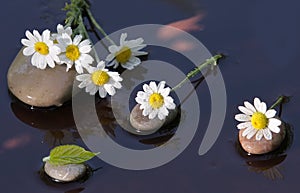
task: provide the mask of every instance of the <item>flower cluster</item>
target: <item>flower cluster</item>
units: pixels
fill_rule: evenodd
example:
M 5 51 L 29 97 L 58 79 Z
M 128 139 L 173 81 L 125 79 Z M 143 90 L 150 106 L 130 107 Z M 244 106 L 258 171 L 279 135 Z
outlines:
M 92 66 L 93 62 L 95 61 L 91 54 L 92 49 L 92 45 L 89 39 L 83 39 L 82 34 L 73 34 L 73 31 L 71 27 L 65 27 L 59 23 L 57 26 L 57 33 L 52 33 L 47 29 L 40 34 L 37 30 L 33 30 L 33 34 L 28 29 L 25 33 L 27 39 L 22 39 L 21 42 L 25 47 L 22 52 L 26 56 L 31 56 L 31 61 L 32 65 L 40 69 L 44 69 L 48 66 L 54 68 L 57 63 L 58 65 L 66 64 L 66 72 L 74 66 L 77 73 L 80 74 L 75 78 L 82 83 L 80 83 L 78 88 L 84 88 L 89 94 L 94 95 L 99 91 L 99 96 L 103 98 L 107 96 L 107 93 L 112 96 L 116 93 L 115 89 L 119 89 L 122 87 L 121 83 L 122 79 L 118 72 L 112 72 L 105 68 L 105 64 L 104 61 L 99 61 L 96 68 Z M 140 50 L 147 46 L 143 44 L 144 40 L 140 38 L 133 40 L 126 40 L 127 34 L 123 33 L 120 38 L 120 45 L 118 46 L 114 44 L 109 46 L 108 49 L 110 53 L 106 58 L 107 66 L 114 66 L 115 69 L 120 65 L 124 68 L 130 70 L 139 65 L 142 61 L 137 57 L 148 53 Z M 87 70 L 87 74 L 83 73 Z
M 88 39 L 82 40 L 82 35 L 76 35 L 72 40 L 72 31 L 71 27 L 64 28 L 60 23 L 57 27 L 57 33 L 50 34 L 50 31 L 47 29 L 40 34 L 37 30 L 33 30 L 33 33 L 27 30 L 25 33 L 27 39 L 22 39 L 21 41 L 24 46 L 23 53 L 26 56 L 31 56 L 32 54 L 31 61 L 32 65 L 40 69 L 44 69 L 48 66 L 54 68 L 56 64 L 67 64 L 67 71 L 75 64 L 76 71 L 79 73 L 83 73 L 83 68 L 88 68 L 88 65 L 92 64 L 94 60 L 89 54 L 91 50 L 91 44 Z

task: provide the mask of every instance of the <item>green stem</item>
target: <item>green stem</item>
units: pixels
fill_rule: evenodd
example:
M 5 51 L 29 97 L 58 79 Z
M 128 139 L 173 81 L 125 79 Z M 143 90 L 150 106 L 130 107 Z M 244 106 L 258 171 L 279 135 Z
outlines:
M 278 97 L 278 98 L 275 102 L 270 108 L 271 109 L 272 109 L 281 104 L 285 101 L 286 97 L 287 96 L 282 96 Z
M 193 77 L 206 67 L 211 64 L 212 65 L 216 65 L 218 59 L 222 58 L 224 56 L 220 54 L 218 54 L 214 56 L 209 59 L 208 59 L 203 63 L 187 74 L 187 76 L 179 83 L 174 87 L 173 87 L 171 91 L 174 91 L 181 87 L 183 87 L 181 86 L 189 80 L 189 79 Z
M 103 29 L 97 22 L 93 16 L 90 10 L 88 9 L 86 9 L 86 11 L 90 19 L 93 24 L 102 34 L 112 45 L 116 45 L 114 41 L 111 39 L 109 37 L 105 31 Z
M 89 36 L 88 31 L 86 29 L 85 24 L 84 26 L 82 15 L 80 14 L 79 18 L 80 24 L 79 22 L 80 28 L 82 31 L 82 32 L 85 36 L 85 38 L 90 39 L 88 40 L 92 41 L 90 37 Z M 100 61 L 100 60 L 94 46 L 92 46 L 93 51 L 94 51 L 96 61 L 97 65 Z

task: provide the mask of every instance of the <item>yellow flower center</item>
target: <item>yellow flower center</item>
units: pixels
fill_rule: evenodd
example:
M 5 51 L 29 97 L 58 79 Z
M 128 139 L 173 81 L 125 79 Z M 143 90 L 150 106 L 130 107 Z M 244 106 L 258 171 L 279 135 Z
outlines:
M 49 48 L 46 43 L 42 42 L 36 42 L 34 46 L 36 52 L 37 52 L 43 55 L 47 55 L 49 52 Z
M 258 130 L 266 128 L 268 124 L 268 120 L 265 114 L 264 114 L 260 112 L 256 112 L 252 115 L 251 122 L 252 126 L 256 129 Z
M 129 48 L 125 46 L 122 49 L 115 54 L 116 60 L 120 63 L 126 63 L 130 58 L 132 53 L 130 49 L 131 48 Z
M 107 72 L 100 70 L 93 72 L 91 77 L 92 81 L 95 85 L 102 86 L 108 82 L 110 78 L 110 77 Z
M 66 57 L 72 61 L 76 61 L 80 56 L 80 54 L 78 46 L 71 44 L 73 45 L 68 45 L 66 49 Z
M 158 93 L 154 93 L 150 95 L 149 99 L 149 103 L 152 108 L 157 109 L 161 107 L 161 105 L 162 107 L 164 103 L 164 99 L 162 95 Z

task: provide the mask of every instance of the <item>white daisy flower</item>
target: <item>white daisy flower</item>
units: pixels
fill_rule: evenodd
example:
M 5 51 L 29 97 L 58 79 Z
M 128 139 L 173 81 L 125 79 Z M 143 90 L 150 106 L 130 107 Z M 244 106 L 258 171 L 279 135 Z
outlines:
M 48 30 L 44 30 L 41 36 L 37 30 L 33 30 L 33 34 L 27 30 L 25 33 L 27 39 L 22 39 L 21 42 L 26 47 L 23 51 L 24 56 L 30 56 L 32 55 L 31 61 L 32 65 L 37 67 L 38 68 L 43 69 L 47 68 L 47 63 L 49 67 L 54 68 L 55 66 L 55 62 L 59 63 L 61 61 L 60 60 L 58 56 L 61 52 L 60 48 L 55 45 L 54 45 L 52 40 L 50 40 L 50 31 Z
M 279 126 L 281 125 L 281 121 L 273 117 L 276 115 L 276 110 L 272 109 L 267 110 L 267 108 L 266 103 L 262 102 L 261 102 L 259 98 L 255 98 L 254 101 L 254 106 L 248 102 L 246 101 L 244 102 L 244 106 L 239 106 L 238 109 L 244 114 L 238 114 L 234 116 L 237 121 L 244 122 L 237 125 L 238 130 L 239 129 L 245 129 L 242 134 L 243 137 L 247 136 L 247 139 L 251 139 L 255 134 L 256 136 L 256 140 L 261 140 L 263 136 L 266 140 L 271 140 L 272 138 L 272 134 L 271 132 L 277 133 L 281 132 Z
M 142 111 L 143 116 L 149 116 L 149 119 L 154 119 L 157 115 L 160 120 L 166 119 L 165 118 L 169 113 L 168 109 L 175 109 L 176 106 L 174 102 L 173 103 L 173 98 L 169 96 L 169 94 L 171 90 L 169 87 L 164 88 L 166 83 L 165 81 L 161 81 L 157 86 L 155 82 L 150 82 L 150 84 L 149 85 L 145 84 L 143 86 L 143 90 L 145 91 L 140 91 L 137 93 L 137 97 L 135 98 L 136 102 L 140 104 L 140 109 L 143 109 L 143 113 Z
M 114 45 L 109 46 L 109 50 L 110 54 L 106 57 L 106 61 L 110 63 L 106 65 L 109 66 L 114 66 L 114 68 L 116 68 L 120 65 L 124 68 L 129 69 L 127 70 L 132 70 L 133 68 L 141 63 L 141 60 L 137 57 L 135 56 L 139 56 L 148 54 L 149 53 L 142 51 L 138 51 L 146 47 L 146 44 L 143 44 L 144 41 L 143 38 L 139 38 L 134 40 L 128 40 L 130 41 L 125 40 L 127 37 L 127 33 L 122 33 L 120 39 L 120 46 Z
M 72 34 L 72 28 L 70 27 L 64 27 L 63 25 L 59 24 L 57 26 L 57 33 L 52 33 L 51 35 L 51 39 L 55 42 L 53 43 L 58 43 L 57 41 L 58 37 L 61 37 L 63 33 L 65 33 L 69 35 L 70 37 Z
M 119 89 L 122 87 L 121 83 L 122 79 L 119 74 L 118 72 L 111 72 L 106 69 L 105 70 L 105 65 L 104 61 L 100 61 L 97 66 L 96 68 L 92 67 L 87 69 L 89 73 L 90 74 L 86 74 L 78 75 L 75 80 L 81 81 L 81 82 L 78 87 L 80 88 L 84 88 L 85 86 L 85 91 L 89 93 L 90 95 L 94 95 L 98 91 L 101 98 L 105 98 L 107 94 L 107 93 L 112 96 L 116 93 L 116 92 L 115 88 Z
M 59 44 L 57 45 L 60 47 L 62 54 L 58 57 L 60 57 L 61 63 L 63 63 L 67 64 L 67 71 L 72 67 L 75 62 L 75 68 L 78 73 L 83 73 L 83 68 L 87 68 L 86 69 L 90 67 L 89 64 L 92 64 L 94 60 L 92 56 L 88 54 L 91 50 L 91 42 L 87 39 L 86 39 L 82 41 L 82 36 L 80 35 L 76 35 L 72 41 L 71 36 L 66 33 L 64 33 L 57 39 Z

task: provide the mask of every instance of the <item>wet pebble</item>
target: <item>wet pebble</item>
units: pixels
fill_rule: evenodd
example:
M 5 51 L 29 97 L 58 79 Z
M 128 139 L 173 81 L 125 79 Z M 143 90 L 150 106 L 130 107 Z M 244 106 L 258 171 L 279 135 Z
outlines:
M 132 110 L 130 116 L 130 122 L 132 126 L 133 127 L 139 131 L 143 132 L 143 131 L 148 133 L 146 134 L 149 134 L 153 133 L 162 127 L 163 125 L 168 124 L 173 121 L 177 114 L 177 109 L 169 111 L 169 116 L 167 116 L 167 118 L 163 120 L 161 120 L 157 117 L 156 117 L 153 119 L 149 119 L 148 116 L 143 116 L 142 111 L 144 111 L 140 109 L 140 104 L 137 104 Z
M 71 99 L 72 95 L 72 89 L 73 83 L 76 73 L 75 69 L 71 69 L 66 73 L 66 65 L 57 65 L 53 68 L 48 67 L 43 70 L 37 68 L 31 65 L 31 57 L 24 56 L 21 49 L 12 63 L 8 71 L 7 78 L 9 90 L 20 100 L 25 103 L 32 106 L 38 107 L 61 106 L 65 102 Z
M 138 130 L 145 131 L 155 131 L 159 129 L 165 122 L 165 118 L 164 120 L 160 120 L 157 116 L 153 119 L 149 119 L 148 116 L 143 116 L 142 111 L 144 111 L 140 109 L 140 104 L 137 104 L 132 110 L 130 116 L 130 122 L 133 127 Z
M 272 131 L 272 140 L 267 140 L 263 137 L 260 141 L 257 141 L 254 135 L 251 139 L 247 139 L 247 138 L 242 136 L 242 131 L 243 133 L 244 129 L 241 129 L 239 132 L 239 140 L 242 147 L 245 151 L 251 154 L 265 154 L 271 152 L 275 150 L 280 146 L 284 139 L 286 135 L 286 129 L 283 123 L 280 127 L 280 132 L 278 133 L 273 133 Z
M 83 164 L 70 164 L 58 166 L 55 166 L 51 164 L 48 162 L 46 162 L 44 166 L 44 170 L 48 176 L 49 176 L 55 180 L 61 182 L 68 182 L 75 181 L 82 177 L 86 172 L 87 169 L 85 165 Z

